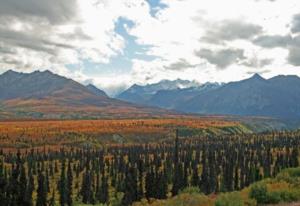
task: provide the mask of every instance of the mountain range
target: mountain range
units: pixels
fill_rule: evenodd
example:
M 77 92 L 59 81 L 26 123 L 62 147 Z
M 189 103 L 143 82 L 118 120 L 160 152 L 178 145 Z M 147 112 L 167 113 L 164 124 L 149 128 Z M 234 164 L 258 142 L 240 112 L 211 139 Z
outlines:
M 0 75 L 0 119 L 7 118 L 94 118 L 133 117 L 142 117 L 168 115 L 175 113 L 162 109 L 150 107 L 145 107 L 126 102 L 108 97 L 105 92 L 92 85 L 85 86 L 73 80 L 60 76 L 49 71 L 37 71 L 30 73 L 21 73 L 10 70 Z
M 122 93 L 118 98 L 124 100 L 145 105 L 157 106 L 163 108 L 175 110 L 188 113 L 227 115 L 256 116 L 265 116 L 288 119 L 300 118 L 300 77 L 293 75 L 288 76 L 280 75 L 269 79 L 265 79 L 258 74 L 254 74 L 251 78 L 240 81 L 227 83 L 228 84 L 209 83 L 183 88 L 158 89 L 150 94 L 144 95 L 152 85 L 141 86 L 135 85 Z
M 6 118 L 117 118 L 130 118 L 172 116 L 185 113 L 212 115 L 262 116 L 272 117 L 284 119 L 300 119 L 300 77 L 292 75 L 285 76 L 281 75 L 269 79 L 265 79 L 256 73 L 250 78 L 240 81 L 220 84 L 220 83 L 209 83 L 202 84 L 192 81 L 178 79 L 173 81 L 168 80 L 164 80 L 154 84 L 150 84 L 143 86 L 135 84 L 115 98 L 108 97 L 105 92 L 90 84 L 85 86 L 73 80 L 60 76 L 49 71 L 37 71 L 30 73 L 21 73 L 10 70 L 0 75 L 0 119 Z
M 178 79 L 173 81 L 167 80 L 163 80 L 157 83 L 153 84 L 148 84 L 144 86 L 139 85 L 135 84 L 117 96 L 118 99 L 137 104 L 155 106 L 168 109 L 175 109 L 175 110 L 179 109 L 181 105 L 201 93 L 213 90 L 218 88 L 222 86 L 222 83 L 212 83 L 208 82 L 204 84 L 202 84 L 192 81 Z
M 152 84 L 148 84 L 144 86 L 139 85 L 135 84 L 117 96 L 117 98 L 126 101 L 134 103 L 142 104 L 147 105 L 156 105 L 151 103 L 150 103 L 154 95 L 155 96 L 158 92 L 165 91 L 170 91 L 179 89 L 181 90 L 193 88 L 199 86 L 199 83 L 192 81 L 178 79 L 173 81 L 169 80 L 163 80 L 157 83 Z M 162 105 L 157 105 L 160 106 Z

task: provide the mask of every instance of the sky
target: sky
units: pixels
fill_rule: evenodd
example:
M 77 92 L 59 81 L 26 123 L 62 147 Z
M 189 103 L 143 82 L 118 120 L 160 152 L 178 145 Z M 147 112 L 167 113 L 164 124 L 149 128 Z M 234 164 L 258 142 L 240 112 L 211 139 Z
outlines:
M 294 0 L 176 0 L 21 0 L 0 0 L 0 73 L 10 69 L 21 72 L 31 72 L 35 70 L 48 70 L 86 84 L 91 83 L 105 91 L 112 96 L 134 84 L 145 84 L 158 82 L 163 79 L 181 79 L 194 80 L 200 83 L 211 82 L 224 82 L 237 81 L 258 73 L 267 78 L 281 74 L 287 75 L 292 74 L 300 75 L 300 0 Z

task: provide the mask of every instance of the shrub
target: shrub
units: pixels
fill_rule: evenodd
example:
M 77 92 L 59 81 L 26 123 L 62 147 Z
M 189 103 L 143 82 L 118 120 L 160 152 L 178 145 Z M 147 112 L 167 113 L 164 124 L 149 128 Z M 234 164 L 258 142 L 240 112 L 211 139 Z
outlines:
M 254 199 L 248 199 L 244 200 L 244 206 L 257 206 L 257 201 Z
M 260 204 L 276 204 L 280 202 L 291 202 L 296 201 L 300 199 L 300 191 L 296 189 L 286 188 L 288 189 L 283 189 L 275 191 L 268 192 L 267 189 L 266 185 L 262 183 L 257 183 L 259 184 L 254 184 L 250 189 L 249 197 L 254 199 Z
M 300 191 L 298 190 L 288 189 L 290 190 L 282 190 L 278 192 L 278 196 L 279 195 L 282 202 L 289 202 L 298 201 L 300 198 Z
M 267 193 L 267 195 L 266 199 L 264 203 L 273 204 L 277 204 L 282 201 L 281 200 L 280 192 L 276 191 L 274 192 Z
M 286 169 L 282 172 L 286 172 L 292 177 L 300 177 L 300 167 L 296 168 L 292 168 Z
M 215 203 L 215 206 L 244 206 L 244 202 L 239 192 L 232 192 L 230 193 L 224 193 L 220 195 L 217 199 Z
M 251 186 L 250 190 L 249 197 L 255 199 L 259 204 L 263 203 L 267 203 L 268 200 L 267 189 L 266 185 L 263 183 L 258 183 L 260 184 L 255 184 Z

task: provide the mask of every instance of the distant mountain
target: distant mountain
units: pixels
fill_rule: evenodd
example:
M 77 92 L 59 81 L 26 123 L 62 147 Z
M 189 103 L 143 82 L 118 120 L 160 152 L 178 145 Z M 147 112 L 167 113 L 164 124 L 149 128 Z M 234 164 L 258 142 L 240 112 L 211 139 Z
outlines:
M 104 92 L 91 85 L 84 86 L 73 80 L 55 74 L 49 71 L 37 71 L 30 73 L 20 73 L 10 70 L 0 75 L 0 119 L 7 118 L 94 118 L 102 118 L 123 117 L 127 117 L 131 116 L 136 117 L 156 116 L 174 114 L 174 113 L 164 110 L 156 108 L 139 106 L 108 97 Z
M 149 84 L 144 86 L 134 85 L 117 97 L 121 99 L 114 99 L 109 97 L 101 90 L 92 85 L 85 86 L 73 80 L 60 76 L 49 71 L 37 71 L 30 73 L 20 73 L 10 70 L 0 75 L 0 119 L 7 118 L 111 118 L 151 117 L 173 116 L 179 113 L 189 113 L 225 115 L 258 116 L 278 117 L 282 119 L 293 119 L 300 118 L 300 77 L 291 75 L 287 76 L 281 75 L 268 79 L 263 78 L 257 74 L 253 75 L 251 78 L 240 81 L 227 83 L 228 84 L 208 83 L 200 85 L 197 83 L 179 79 L 174 81 L 164 80 L 155 84 Z
M 120 94 L 117 98 L 126 101 L 138 104 L 145 105 L 155 106 L 168 109 L 175 109 L 185 102 L 203 92 L 209 91 L 218 88 L 223 84 L 215 83 L 206 83 L 202 85 L 198 83 L 193 81 L 183 80 L 178 79 L 173 81 L 165 80 L 159 82 L 155 84 L 149 84 L 144 86 L 134 85 L 127 90 Z
M 142 86 L 135 84 L 128 89 L 117 96 L 117 98 L 126 101 L 134 103 L 149 105 L 151 105 L 150 100 L 150 99 L 160 91 L 167 91 L 181 89 L 189 88 L 199 86 L 197 82 L 185 80 L 178 79 L 173 81 L 169 80 L 163 80 L 157 83 L 153 84 L 148 84 L 144 86 Z
M 186 102 L 193 98 L 201 93 L 207 92 L 215 89 L 220 87 L 223 84 L 213 83 L 206 83 L 204 84 L 196 87 L 192 87 L 181 89 L 179 88 L 171 90 L 161 90 L 152 96 L 146 104 L 149 105 L 160 107 L 168 109 L 173 109 L 175 110 Z
M 177 110 L 181 111 L 206 114 L 244 115 L 261 116 L 267 116 L 283 118 L 300 118 L 300 78 L 297 76 L 286 76 L 280 75 L 267 80 L 263 78 L 259 75 L 255 73 L 251 78 L 237 82 L 233 82 L 226 84 L 221 87 L 211 91 L 199 94 L 176 108 Z
M 86 87 L 89 91 L 98 96 L 104 96 L 108 97 L 108 95 L 103 91 L 99 89 L 95 86 L 91 84 L 88 84 Z
M 183 88 L 177 87 L 170 87 L 166 89 L 159 87 L 160 83 L 152 85 L 141 86 L 135 85 L 130 88 L 119 96 L 120 99 L 139 104 L 148 105 L 189 113 L 227 115 L 256 116 L 265 116 L 282 118 L 287 119 L 300 118 L 300 79 L 298 76 L 288 75 L 289 76 L 280 75 L 269 79 L 265 79 L 258 74 L 254 74 L 251 78 L 240 81 L 225 84 L 211 83 Z

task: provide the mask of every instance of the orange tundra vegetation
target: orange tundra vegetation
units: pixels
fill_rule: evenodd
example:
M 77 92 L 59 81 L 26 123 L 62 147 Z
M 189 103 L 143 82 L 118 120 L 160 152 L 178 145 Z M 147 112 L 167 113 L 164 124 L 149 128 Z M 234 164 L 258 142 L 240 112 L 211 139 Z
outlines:
M 239 124 L 236 122 L 225 121 L 220 118 L 202 117 L 204 118 L 188 118 L 166 119 L 148 119 L 92 120 L 46 120 L 6 121 L 0 122 L 0 148 L 8 150 L 19 148 L 27 149 L 33 147 L 37 148 L 46 146 L 49 147 L 74 146 L 90 143 L 94 145 L 106 143 L 142 142 L 167 138 L 175 128 L 182 128 L 196 130 L 211 128 L 216 128 L 231 127 Z

